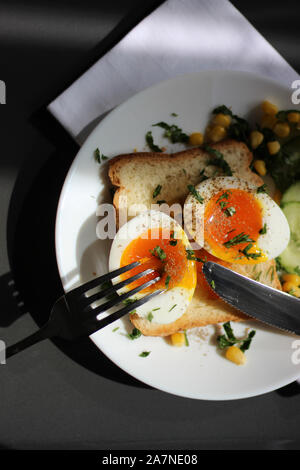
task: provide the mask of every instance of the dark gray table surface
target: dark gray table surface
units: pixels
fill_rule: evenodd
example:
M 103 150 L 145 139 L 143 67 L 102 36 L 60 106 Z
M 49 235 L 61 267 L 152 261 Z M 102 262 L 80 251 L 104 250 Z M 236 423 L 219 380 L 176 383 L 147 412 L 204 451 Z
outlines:
M 7 83 L 7 104 L 0 107 L 1 136 L 0 179 L 1 196 L 0 201 L 0 338 L 11 343 L 29 334 L 47 318 L 51 304 L 61 291 L 55 258 L 53 233 L 56 208 L 61 187 L 69 167 L 77 151 L 77 146 L 61 127 L 45 111 L 45 105 L 49 102 L 160 2 L 152 0 L 141 2 L 134 0 L 89 1 L 35 1 L 0 0 L 0 78 Z M 254 398 L 228 402 L 213 402 L 184 399 L 151 389 L 133 379 L 112 364 L 86 339 L 77 344 L 46 341 L 16 357 L 0 368 L 1 379 L 0 396 L 0 448 L 39 449 L 133 449 L 278 448 L 300 448 L 299 424 L 300 396 L 297 384 Z M 299 2 L 290 0 L 280 3 L 248 0 L 233 2 L 281 53 L 296 70 L 300 71 L 299 42 Z

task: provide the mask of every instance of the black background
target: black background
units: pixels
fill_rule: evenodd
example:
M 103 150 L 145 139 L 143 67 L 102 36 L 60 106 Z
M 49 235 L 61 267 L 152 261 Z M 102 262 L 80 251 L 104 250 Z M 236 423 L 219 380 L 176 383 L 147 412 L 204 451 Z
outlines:
M 7 104 L 0 107 L 0 130 L 1 142 L 0 165 L 0 277 L 0 337 L 9 344 L 29 334 L 47 318 L 51 305 L 61 291 L 54 253 L 54 219 L 61 187 L 69 167 L 77 151 L 77 145 L 45 110 L 45 106 L 62 91 L 160 2 L 152 0 L 105 1 L 34 1 L 0 0 L 0 78 L 7 83 Z M 230 402 L 209 402 L 184 399 L 153 390 L 129 377 L 98 352 L 88 339 L 74 345 L 47 341 L 26 351 L 0 367 L 1 380 L 0 395 L 0 448 L 45 449 L 124 449 L 171 448 L 175 449 L 254 448 L 300 448 L 299 428 L 300 388 L 297 383 L 260 397 Z M 299 73 L 300 69 L 299 47 L 300 43 L 300 4 L 296 1 L 276 2 L 247 0 L 233 2 L 240 10 Z

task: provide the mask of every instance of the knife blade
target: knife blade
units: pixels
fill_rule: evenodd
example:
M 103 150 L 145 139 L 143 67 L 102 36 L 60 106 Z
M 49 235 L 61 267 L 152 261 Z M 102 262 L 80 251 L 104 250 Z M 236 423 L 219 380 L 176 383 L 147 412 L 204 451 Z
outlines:
M 203 272 L 207 281 L 221 299 L 246 314 L 269 325 L 295 334 L 300 336 L 300 299 L 278 290 L 248 278 L 214 262 L 209 261 L 203 264 Z

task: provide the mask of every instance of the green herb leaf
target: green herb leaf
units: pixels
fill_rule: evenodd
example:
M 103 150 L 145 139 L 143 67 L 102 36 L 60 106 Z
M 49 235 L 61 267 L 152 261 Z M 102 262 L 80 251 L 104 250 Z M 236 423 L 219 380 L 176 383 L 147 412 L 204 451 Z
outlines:
M 242 352 L 244 352 L 249 349 L 250 346 L 252 341 L 252 338 L 255 336 L 256 332 L 257 331 L 253 330 L 248 334 L 248 337 L 243 341 L 242 342 L 240 348 Z
M 259 233 L 262 234 L 266 234 L 267 232 L 267 227 L 266 223 L 265 223 L 262 229 L 260 229 Z
M 203 144 L 203 149 L 209 153 L 213 157 L 208 163 L 208 165 L 212 165 L 217 166 L 222 169 L 223 173 L 228 176 L 232 176 L 233 173 L 229 165 L 224 158 L 224 157 L 222 153 L 206 144 Z
M 142 334 L 141 331 L 136 328 L 133 328 L 132 333 L 128 334 L 128 337 L 132 340 L 138 339 Z
M 150 131 L 148 131 L 145 138 L 146 138 L 146 141 L 150 149 L 154 152 L 162 152 L 162 149 L 155 144 L 153 139 L 152 132 Z
M 165 286 L 168 290 L 169 284 L 171 277 L 170 275 L 167 275 L 165 282 Z
M 140 355 L 139 353 L 139 357 L 144 357 L 142 358 L 149 356 L 150 352 L 151 351 L 143 351 Z
M 165 131 L 164 135 L 165 137 L 170 139 L 172 143 L 185 143 L 189 140 L 189 136 L 182 131 L 178 126 L 174 124 L 170 125 L 164 122 L 160 122 L 155 124 L 152 126 L 157 126 L 162 128 L 166 130 Z
M 223 324 L 223 327 L 227 336 L 229 340 L 234 341 L 236 341 L 236 338 L 233 332 L 233 330 L 231 326 L 230 322 L 227 322 Z
M 117 327 L 113 329 L 112 332 L 117 332 L 115 331 L 119 330 L 119 327 Z
M 247 259 L 259 259 L 261 256 L 262 255 L 261 252 L 257 253 L 249 253 L 249 251 L 253 246 L 253 244 L 251 243 L 247 245 L 243 250 L 239 250 L 239 252 L 243 254 Z
M 99 149 L 100 148 L 96 148 L 94 152 L 94 157 L 97 162 L 97 163 L 101 164 L 101 162 L 108 159 L 108 157 L 102 154 L 101 153 Z
M 150 248 L 149 252 L 150 251 L 152 255 L 157 257 L 162 261 L 166 259 L 166 254 L 162 248 L 161 247 L 157 245 L 152 251 Z
M 255 242 L 250 237 L 243 232 L 235 236 L 231 239 L 224 243 L 223 244 L 226 248 L 230 248 L 233 246 L 238 245 L 242 243 Z
M 214 288 L 215 290 L 216 285 L 215 287 L 215 282 L 213 279 L 210 284 L 213 290 Z
M 153 199 L 157 197 L 160 193 L 162 188 L 162 185 L 158 185 L 155 189 L 153 193 Z
M 153 316 L 152 312 L 149 312 L 147 316 L 148 321 L 151 322 L 152 322 L 153 318 Z
M 202 259 L 198 257 L 195 257 L 195 254 L 193 250 L 187 249 L 186 248 L 187 258 L 189 260 L 195 261 L 199 262 L 204 263 L 207 261 L 207 257 L 204 258 L 206 259 Z
M 268 185 L 264 184 L 258 187 L 257 188 L 256 192 L 259 193 L 267 193 L 267 186 Z
M 178 304 L 174 304 L 169 310 L 170 313 L 177 305 Z
M 185 344 L 188 348 L 189 344 L 189 343 L 186 330 L 184 330 Z
M 203 204 L 204 200 L 204 199 L 198 192 L 193 185 L 189 184 L 188 186 L 187 184 L 187 187 L 189 191 L 195 198 L 199 203 Z

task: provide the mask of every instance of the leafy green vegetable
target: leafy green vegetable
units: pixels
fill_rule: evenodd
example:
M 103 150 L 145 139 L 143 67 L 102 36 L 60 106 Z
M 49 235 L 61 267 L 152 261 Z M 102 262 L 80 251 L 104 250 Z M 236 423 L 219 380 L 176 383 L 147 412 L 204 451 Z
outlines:
M 248 146 L 250 127 L 247 121 L 237 115 L 233 114 L 231 110 L 225 105 L 221 105 L 212 111 L 213 114 L 217 114 L 221 113 L 227 115 L 229 115 L 232 119 L 231 123 L 227 130 L 228 137 L 245 142 Z
M 222 153 L 206 144 L 204 144 L 202 148 L 206 151 L 213 157 L 207 164 L 217 166 L 222 169 L 223 173 L 228 176 L 232 176 L 232 171 L 229 165 L 224 158 L 223 154 Z
M 266 160 L 267 168 L 274 180 L 276 185 L 281 192 L 283 192 L 290 186 L 295 182 L 300 179 L 300 135 L 288 141 L 282 145 L 281 150 L 277 154 Z
M 195 198 L 198 202 L 202 204 L 204 202 L 204 198 L 200 195 L 193 185 L 189 184 L 188 186 L 187 184 L 187 187 L 190 192 Z
M 172 143 L 185 143 L 189 140 L 189 136 L 182 131 L 178 126 L 174 124 L 170 125 L 164 122 L 160 122 L 155 124 L 152 126 L 157 126 L 162 128 L 165 129 L 164 137 L 168 138 L 170 139 Z
M 162 152 L 162 149 L 155 144 L 153 138 L 151 130 L 146 133 L 145 139 L 146 137 L 146 141 L 150 149 L 155 152 Z

